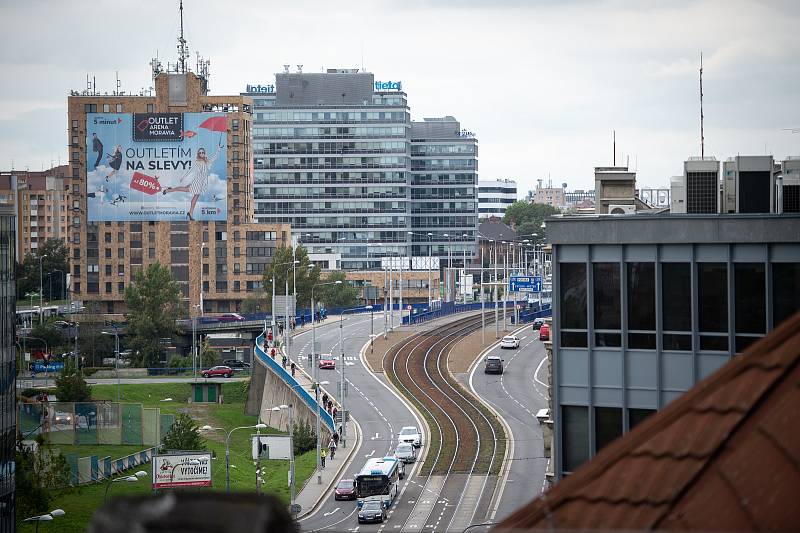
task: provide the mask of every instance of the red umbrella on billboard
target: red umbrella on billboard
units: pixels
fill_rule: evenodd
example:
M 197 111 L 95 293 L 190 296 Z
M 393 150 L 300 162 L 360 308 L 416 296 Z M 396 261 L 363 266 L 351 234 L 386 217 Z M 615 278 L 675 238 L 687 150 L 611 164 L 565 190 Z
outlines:
M 205 129 L 210 131 L 223 132 L 227 132 L 227 120 L 226 116 L 222 115 L 223 116 L 213 116 L 207 119 L 198 126 Z

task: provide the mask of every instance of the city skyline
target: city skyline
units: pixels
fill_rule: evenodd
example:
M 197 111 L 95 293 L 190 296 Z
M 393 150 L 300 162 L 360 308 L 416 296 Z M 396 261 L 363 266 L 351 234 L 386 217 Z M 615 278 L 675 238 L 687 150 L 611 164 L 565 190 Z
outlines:
M 321 68 L 364 68 L 381 81 L 399 81 L 410 95 L 411 118 L 417 121 L 446 109 L 478 136 L 481 147 L 480 178 L 516 178 L 521 198 L 540 178 L 575 189 L 593 189 L 593 167 L 612 163 L 612 130 L 616 130 L 617 164 L 629 164 L 638 171 L 637 187 L 668 186 L 670 176 L 681 174 L 682 160 L 700 153 L 698 68 L 700 52 L 704 53 L 705 153 L 721 160 L 731 156 L 771 153 L 779 160 L 800 153 L 800 135 L 788 131 L 800 125 L 800 110 L 797 106 L 800 70 L 792 61 L 800 49 L 792 31 L 800 19 L 800 8 L 789 2 L 688 3 L 679 1 L 645 7 L 632 2 L 494 3 L 413 2 L 400 6 L 386 2 L 350 4 L 350 9 L 334 12 L 315 8 L 315 2 L 302 2 L 274 11 L 235 2 L 232 7 L 201 1 L 186 1 L 184 23 L 193 66 L 196 52 L 211 60 L 211 94 L 238 94 L 249 84 L 274 84 L 274 73 L 303 64 L 305 72 L 319 72 Z M 64 94 L 85 87 L 87 75 L 95 77 L 99 93 L 114 92 L 116 70 L 126 95 L 152 85 L 147 61 L 158 54 L 163 63 L 175 61 L 179 19 L 177 5 L 86 4 L 50 4 L 46 20 L 35 15 L 42 5 L 5 5 L 4 9 L 2 65 L 9 81 L 0 91 L 0 140 L 5 150 L 1 167 L 36 170 L 67 160 Z M 29 21 L 37 20 L 37 32 L 30 31 Z

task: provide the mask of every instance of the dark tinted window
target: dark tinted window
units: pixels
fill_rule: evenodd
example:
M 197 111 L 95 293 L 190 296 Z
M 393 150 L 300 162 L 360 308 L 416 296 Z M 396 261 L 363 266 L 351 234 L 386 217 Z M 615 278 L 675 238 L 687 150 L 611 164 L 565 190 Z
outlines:
M 763 263 L 735 263 L 734 268 L 735 292 L 735 333 L 757 333 L 764 334 L 766 330 L 766 305 L 765 268 Z
M 648 409 L 636 409 L 632 408 L 628 410 L 628 417 L 629 429 L 633 429 L 637 425 L 645 419 L 652 414 L 656 412 L 656 410 Z
M 622 435 L 622 412 L 621 408 L 604 407 L 595 407 L 595 451 L 597 452 L 617 438 Z
M 777 327 L 782 322 L 800 310 L 800 264 L 796 263 L 776 263 L 772 265 L 773 309 L 773 327 Z
M 583 329 L 587 328 L 586 275 L 586 265 L 582 263 L 561 263 L 560 268 L 561 277 L 560 282 L 561 312 L 561 327 L 568 329 Z
M 621 329 L 620 298 L 620 269 L 618 263 L 593 263 L 594 305 L 594 329 Z
M 655 307 L 655 263 L 636 262 L 627 264 L 628 308 L 628 329 L 635 330 L 656 330 Z
M 662 268 L 662 302 L 663 330 L 668 331 L 691 331 L 691 280 L 689 263 L 663 263 Z
M 589 437 L 588 408 L 580 406 L 561 406 L 562 418 L 562 438 L 563 460 L 563 470 L 567 472 L 572 472 L 589 458 Z
M 699 332 L 728 332 L 728 302 L 727 279 L 727 266 L 723 263 L 699 263 L 698 267 L 698 298 L 699 320 Z

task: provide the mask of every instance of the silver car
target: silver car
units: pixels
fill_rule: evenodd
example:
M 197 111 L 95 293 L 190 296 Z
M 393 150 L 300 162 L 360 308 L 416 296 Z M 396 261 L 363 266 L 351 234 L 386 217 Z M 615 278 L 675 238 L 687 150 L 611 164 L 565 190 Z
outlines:
M 395 457 L 404 463 L 412 463 L 416 461 L 416 451 L 413 445 L 409 443 L 401 443 L 396 447 L 394 454 Z

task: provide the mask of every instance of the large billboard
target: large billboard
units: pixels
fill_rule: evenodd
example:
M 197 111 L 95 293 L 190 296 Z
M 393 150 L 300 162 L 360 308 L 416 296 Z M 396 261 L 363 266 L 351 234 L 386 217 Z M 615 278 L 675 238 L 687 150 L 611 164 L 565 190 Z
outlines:
M 87 201 L 89 221 L 165 221 L 208 220 L 225 221 L 227 217 L 227 126 L 225 113 L 146 113 L 124 114 L 92 113 L 87 115 Z
M 212 486 L 211 465 L 211 454 L 203 452 L 188 452 L 166 455 L 154 455 L 152 471 L 153 475 L 152 485 L 153 489 L 163 488 Z

